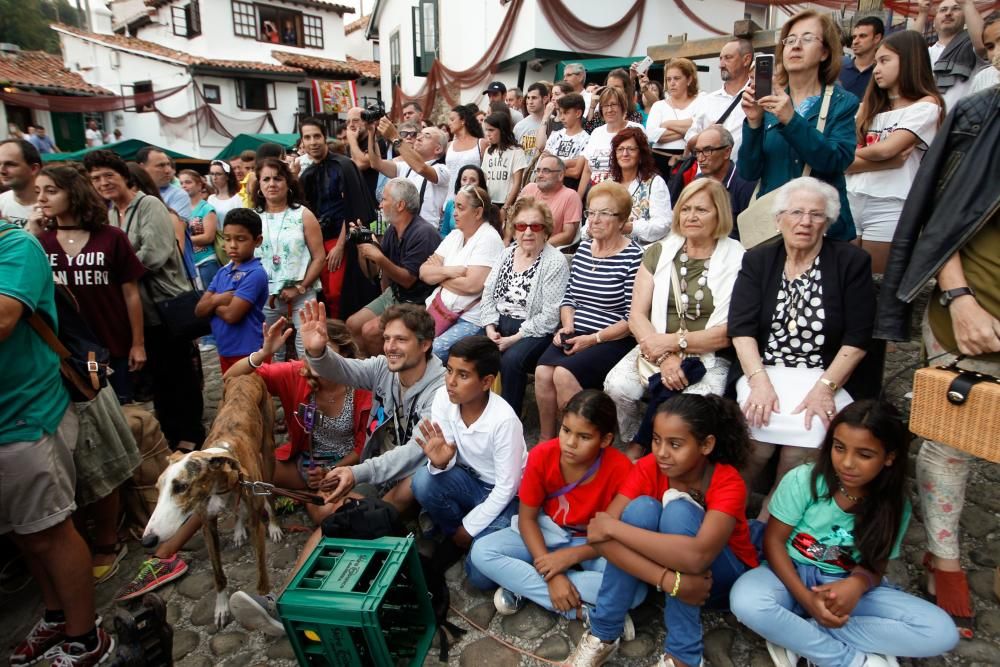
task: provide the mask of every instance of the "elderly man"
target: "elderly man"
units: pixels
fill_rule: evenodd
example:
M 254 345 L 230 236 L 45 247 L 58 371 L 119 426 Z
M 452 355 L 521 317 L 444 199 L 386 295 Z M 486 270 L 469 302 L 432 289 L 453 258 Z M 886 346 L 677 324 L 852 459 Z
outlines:
M 585 104 L 584 115 L 586 117 L 591 103 L 592 93 L 586 90 L 586 68 L 581 63 L 570 63 L 565 66 L 564 73 L 564 80 L 573 86 L 574 92 L 582 96 Z
M 367 243 L 359 246 L 359 254 L 368 262 L 367 266 L 376 268 L 381 275 L 382 294 L 349 318 L 346 323 L 355 341 L 366 355 L 378 355 L 383 349 L 383 337 L 379 318 L 390 306 L 401 303 L 412 303 L 422 305 L 433 288 L 419 279 L 419 268 L 434 252 L 441 241 L 437 228 L 418 215 L 420 208 L 418 190 L 411 181 L 403 178 L 393 178 L 386 184 L 380 209 L 388 226 L 380 244 Z
M 179 217 L 186 221 L 191 217 L 192 211 L 190 197 L 177 185 L 173 184 L 175 170 L 171 159 L 162 151 L 153 147 L 147 146 L 140 149 L 136 155 L 136 160 L 151 178 L 159 190 L 161 198 L 168 208 L 172 209 Z
M 933 25 L 939 39 L 928 50 L 938 88 L 944 99 L 947 112 L 952 109 L 955 103 L 971 91 L 972 80 L 977 72 L 987 64 L 980 58 L 985 52 L 983 40 L 983 19 L 976 8 L 973 0 L 941 0 L 933 19 Z M 918 0 L 918 15 L 911 28 L 923 35 L 932 4 L 930 0 Z
M 873 16 L 867 16 L 857 21 L 852 28 L 852 37 L 851 48 L 853 56 L 843 56 L 839 80 L 842 86 L 861 100 L 864 94 L 872 75 L 874 67 L 875 53 L 884 36 L 884 23 L 880 18 Z
M 346 137 L 349 150 L 349 156 L 361 172 L 373 200 L 375 199 L 378 181 L 378 171 L 372 167 L 368 152 L 369 132 L 369 124 L 362 119 L 363 108 L 353 107 L 347 112 Z M 386 158 L 388 147 L 385 141 L 378 139 L 375 144 L 381 158 Z
M 734 136 L 723 125 L 712 125 L 700 133 L 696 139 L 693 151 L 696 157 L 698 166 L 698 177 L 703 177 L 718 181 L 725 187 L 730 197 L 734 222 L 736 218 L 748 205 L 753 195 L 755 183 L 742 179 L 737 172 L 735 163 L 732 159 Z M 731 233 L 732 238 L 739 239 L 738 229 L 735 224 Z
M 435 226 L 439 225 L 443 208 L 448 196 L 448 185 L 450 181 L 450 173 L 444 159 L 449 140 L 443 131 L 435 127 L 426 128 L 420 131 L 412 146 L 401 138 L 394 124 L 385 117 L 379 121 L 378 130 L 391 144 L 394 152 L 398 153 L 403 160 L 403 164 L 394 161 L 382 159 L 375 150 L 371 135 L 369 143 L 369 156 L 372 166 L 388 178 L 403 177 L 410 181 L 418 191 L 420 217 Z
M 533 197 L 546 203 L 553 215 L 553 229 L 548 241 L 552 246 L 559 248 L 572 244 L 575 240 L 582 216 L 582 206 L 581 201 L 575 190 L 565 186 L 563 180 L 566 168 L 564 162 L 558 157 L 545 153 L 538 161 L 535 171 L 536 181 L 525 186 L 518 198 Z
M 524 103 L 524 96 L 519 87 L 512 87 L 507 92 L 504 101 L 511 110 L 517 110 L 523 114 L 525 112 Z
M 684 136 L 689 148 L 693 147 L 693 141 L 704 129 L 713 124 L 722 124 L 730 133 L 736 141 L 733 151 L 733 156 L 738 155 L 739 143 L 742 138 L 742 126 L 746 115 L 739 103 L 743 88 L 748 80 L 754 57 L 752 43 L 744 38 L 733 38 L 725 44 L 720 52 L 719 61 L 720 78 L 723 82 L 722 88 L 707 94 L 698 100 L 698 110 L 693 117 L 692 124 Z M 729 110 L 728 116 L 724 115 Z

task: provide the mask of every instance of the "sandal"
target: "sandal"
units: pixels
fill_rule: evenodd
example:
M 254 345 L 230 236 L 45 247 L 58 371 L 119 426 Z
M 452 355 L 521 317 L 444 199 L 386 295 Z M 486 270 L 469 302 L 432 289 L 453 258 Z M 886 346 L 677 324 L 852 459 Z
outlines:
M 92 573 L 95 585 L 106 582 L 118 572 L 121 562 L 127 554 L 127 547 L 123 542 L 111 545 L 94 545 L 92 549 L 94 554 L 111 555 L 116 556 L 110 564 L 102 565 L 92 566 Z
M 924 584 L 924 591 L 932 602 L 948 613 L 953 619 L 961 637 L 965 639 L 973 639 L 973 624 L 974 614 L 971 607 L 971 597 L 966 576 L 964 571 L 944 571 L 934 568 L 932 564 L 932 553 L 926 552 L 923 561 L 923 565 L 928 575 L 928 580 Z M 936 594 L 932 594 L 929 589 L 929 580 L 933 576 Z

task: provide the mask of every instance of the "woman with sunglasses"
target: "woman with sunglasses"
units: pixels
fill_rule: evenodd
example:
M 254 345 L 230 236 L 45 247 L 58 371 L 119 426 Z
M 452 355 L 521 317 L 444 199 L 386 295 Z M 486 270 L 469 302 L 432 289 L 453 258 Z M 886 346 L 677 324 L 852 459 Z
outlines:
M 224 375 L 228 378 L 255 373 L 263 379 L 270 394 L 279 398 L 286 416 L 289 441 L 275 449 L 275 467 L 273 483 L 280 487 L 294 489 L 316 489 L 323 476 L 330 468 L 358 464 L 367 433 L 365 429 L 373 398 L 369 391 L 335 383 L 316 374 L 304 360 L 285 362 L 272 362 L 275 353 L 284 350 L 286 342 L 294 330 L 286 328 L 287 320 L 283 317 L 268 327 L 265 323 L 262 348 L 237 362 Z M 327 319 L 326 323 L 330 349 L 345 358 L 354 359 L 358 357 L 358 350 L 345 324 L 339 320 Z M 307 504 L 306 509 L 311 519 L 317 524 L 337 506 L 329 504 L 318 506 Z
M 670 195 L 665 181 L 656 171 L 654 159 L 645 134 L 640 128 L 627 127 L 616 135 L 611 142 L 612 150 L 610 172 L 612 180 L 625 186 L 629 192 L 633 201 L 632 211 L 623 229 L 623 233 L 641 244 L 650 244 L 665 238 L 670 228 L 672 217 Z
M 567 289 L 560 306 L 560 325 L 549 346 L 543 353 L 535 370 L 535 388 L 540 420 L 540 442 L 556 437 L 559 412 L 573 396 L 583 389 L 601 389 L 607 374 L 635 344 L 628 327 L 629 308 L 636 276 L 642 257 L 642 248 L 622 232 L 632 210 L 632 198 L 623 185 L 606 180 L 590 189 L 586 214 L 590 238 L 582 242 L 573 260 Z
M 232 209 L 242 207 L 242 199 L 239 193 L 239 182 L 229 163 L 222 160 L 214 160 L 210 163 L 209 174 L 209 182 L 215 192 L 209 196 L 207 201 L 214 209 L 218 218 L 218 229 L 223 227 L 226 214 Z
M 838 192 L 840 200 L 840 216 L 827 230 L 826 236 L 839 240 L 852 240 L 857 236 L 847 196 L 845 172 L 854 161 L 856 142 L 855 118 L 860 100 L 837 84 L 841 65 L 840 31 L 830 16 L 809 9 L 794 15 L 783 25 L 775 52 L 775 74 L 772 94 L 756 99 L 754 77 L 750 79 L 741 104 L 746 116 L 737 164 L 740 177 L 750 181 L 759 180 L 758 196 L 763 196 L 802 176 L 807 165 L 811 167 L 811 176 L 832 185 Z M 817 130 L 826 94 L 830 96 L 822 134 Z
M 488 337 L 496 343 L 501 352 L 501 395 L 517 413 L 521 413 L 528 373 L 533 372 L 540 356 L 548 346 L 559 323 L 559 304 L 563 298 L 569 277 L 569 268 L 564 255 L 547 242 L 553 230 L 553 215 L 544 201 L 528 197 L 522 197 L 515 202 L 511 215 L 514 234 L 513 242 L 494 266 L 486 280 L 483 292 L 481 321 Z

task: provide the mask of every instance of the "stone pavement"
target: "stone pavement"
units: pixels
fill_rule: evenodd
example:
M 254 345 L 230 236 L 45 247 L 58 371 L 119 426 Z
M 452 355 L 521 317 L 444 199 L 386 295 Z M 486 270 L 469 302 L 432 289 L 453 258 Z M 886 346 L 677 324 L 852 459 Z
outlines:
M 200 534 L 182 553 L 190 567 L 188 574 L 158 591 L 168 604 L 168 618 L 175 628 L 174 655 L 178 667 L 267 665 L 291 667 L 295 662 L 288 640 L 275 641 L 259 632 L 248 632 L 233 622 L 218 632 L 213 621 L 214 593 L 210 566 Z M 962 524 L 963 555 L 977 609 L 976 639 L 962 642 L 952 655 L 927 660 L 905 661 L 901 664 L 926 666 L 961 665 L 965 667 L 1000 665 L 1000 606 L 992 592 L 993 570 L 1000 562 L 1000 467 L 979 461 L 974 467 Z M 557 661 L 566 657 L 585 630 L 579 622 L 569 622 L 531 604 L 510 618 L 496 616 L 490 595 L 476 591 L 463 582 L 459 565 L 448 572 L 453 606 L 493 634 L 537 656 Z M 745 629 L 729 614 L 705 612 L 706 660 L 714 667 L 770 667 L 763 641 Z M 653 596 L 632 614 L 638 631 L 636 640 L 625 643 L 609 665 L 635 667 L 654 665 L 663 642 L 662 604 Z M 511 667 L 541 664 L 502 645 L 473 629 L 452 647 L 450 665 L 465 667 Z M 40 615 L 41 605 L 37 591 L 31 583 L 17 594 L 0 593 L 0 644 L 5 654 Z M 923 573 L 920 564 L 925 543 L 918 505 L 905 540 L 902 558 L 891 564 L 889 574 L 894 583 L 916 593 Z M 272 583 L 283 582 L 287 577 L 308 534 L 287 531 L 292 524 L 308 522 L 301 512 L 281 518 L 287 534 L 281 544 L 268 543 L 268 558 Z M 253 590 L 256 564 L 250 550 L 235 551 L 229 530 L 222 531 L 223 559 L 232 590 Z M 136 573 L 143 558 L 141 546 L 132 541 L 118 576 L 97 588 L 97 602 L 110 630 L 114 592 Z M 205 362 L 206 421 L 212 420 L 221 392 L 218 365 L 213 353 L 202 354 Z M 914 342 L 889 346 L 886 377 L 916 360 L 919 349 Z M 905 408 L 910 372 L 888 390 L 894 402 Z M 529 414 L 525 427 L 529 443 L 537 436 L 537 417 Z M 436 650 L 432 650 L 424 665 L 439 665 Z M 462 627 L 470 627 L 453 614 L 450 619 Z

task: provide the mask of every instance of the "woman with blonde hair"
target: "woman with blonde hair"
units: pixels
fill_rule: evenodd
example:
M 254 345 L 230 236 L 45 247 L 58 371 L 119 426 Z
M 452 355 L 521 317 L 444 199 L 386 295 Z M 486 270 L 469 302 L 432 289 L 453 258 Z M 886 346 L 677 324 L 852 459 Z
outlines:
M 728 193 L 720 183 L 706 177 L 694 181 L 683 190 L 674 209 L 673 224 L 667 237 L 646 249 L 635 281 L 628 322 L 631 333 L 639 343 L 608 374 L 604 387 L 617 406 L 622 441 L 630 444 L 626 451 L 634 460 L 648 452 L 651 438 L 650 423 L 640 423 L 640 401 L 648 392 L 650 399 L 648 415 L 653 415 L 657 405 L 674 393 L 723 394 L 730 362 L 716 353 L 730 346 L 727 330 L 729 305 L 744 251 L 739 242 L 729 238 L 733 220 Z

